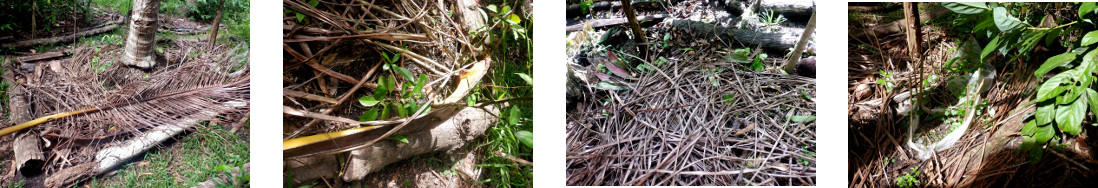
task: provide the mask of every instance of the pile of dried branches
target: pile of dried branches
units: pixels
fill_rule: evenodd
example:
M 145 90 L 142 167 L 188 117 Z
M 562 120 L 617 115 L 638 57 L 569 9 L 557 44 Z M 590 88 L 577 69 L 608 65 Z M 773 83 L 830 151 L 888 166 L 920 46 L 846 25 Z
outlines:
M 196 56 L 172 58 L 159 66 L 146 70 L 122 65 L 116 59 L 123 49 L 111 45 L 83 48 L 72 49 L 73 57 L 67 59 L 21 63 L 13 63 L 11 67 L 16 80 L 12 86 L 26 92 L 19 97 L 13 97 L 13 103 L 28 103 L 29 109 L 12 109 L 27 111 L 32 118 L 67 112 L 94 109 L 98 111 L 61 118 L 33 128 L 31 133 L 40 135 L 45 140 L 46 162 L 43 170 L 48 174 L 75 178 L 52 182 L 54 186 L 72 183 L 85 177 L 97 175 L 107 169 L 69 169 L 78 166 L 94 166 L 102 160 L 101 155 L 104 148 L 120 146 L 132 139 L 140 139 L 140 135 L 159 127 L 196 124 L 200 121 L 209 121 L 239 126 L 249 111 L 250 72 L 246 63 L 247 46 L 242 44 L 230 51 L 227 46 L 221 46 Z M 196 44 L 179 43 L 171 53 L 188 54 L 177 50 L 193 49 Z
M 721 54 L 722 47 L 698 43 L 687 35 L 677 36 L 687 40 L 683 42 L 675 42 L 669 50 L 657 50 L 649 60 L 664 56 L 668 61 L 658 65 L 643 63 L 658 68 L 643 74 L 626 86 L 628 90 L 599 90 L 592 87 L 595 83 L 583 83 L 579 93 L 569 99 L 568 126 L 567 172 L 569 185 L 815 185 L 815 124 L 811 122 L 792 122 L 792 116 L 809 116 L 815 114 L 815 83 L 814 79 L 777 73 L 772 69 L 768 72 L 752 72 L 739 63 L 728 63 Z M 768 67 L 779 67 L 779 60 L 767 60 Z M 662 36 L 666 31 L 653 30 L 654 35 Z M 697 51 L 683 52 L 683 47 L 691 47 Z M 713 73 L 716 68 L 728 69 Z M 600 58 L 589 56 L 594 62 Z
M 284 115 L 283 138 L 288 140 L 318 134 L 361 128 L 354 120 L 372 107 L 361 106 L 356 100 L 363 96 L 372 96 L 381 78 L 394 79 L 401 85 L 414 85 L 395 68 L 385 64 L 407 68 L 413 75 L 426 74 L 429 81 L 421 92 L 427 94 L 426 98 L 402 102 L 426 104 L 430 101 L 438 103 L 448 95 L 459 94 L 462 98 L 466 93 L 454 89 L 462 76 L 472 72 L 473 62 L 484 62 L 481 67 L 491 64 L 483 47 L 487 45 L 471 34 L 484 25 L 475 1 L 444 2 L 440 1 L 370 1 L 356 0 L 322 1 L 316 6 L 297 0 L 284 0 L 284 7 L 293 12 L 285 15 L 283 30 L 284 70 L 283 76 L 285 112 L 298 112 Z M 413 133 L 433 133 L 444 126 L 420 128 L 424 125 L 411 125 L 405 127 L 399 123 L 375 130 L 363 131 L 383 133 L 390 129 L 408 137 L 412 144 L 401 144 L 391 140 L 358 143 L 300 146 L 321 151 L 299 155 L 284 149 L 287 164 L 294 164 L 285 169 L 297 185 L 319 180 L 334 185 L 365 179 L 382 166 L 428 151 L 433 152 L 450 143 L 458 143 L 447 147 L 461 147 L 462 143 L 471 141 L 458 139 L 419 144 Z M 411 117 L 403 119 L 381 119 L 376 122 L 388 120 L 411 122 L 432 121 L 436 124 L 456 116 L 442 117 Z M 474 181 L 479 179 L 480 171 L 473 169 L 458 169 Z M 342 167 L 344 163 L 334 161 L 335 156 L 355 158 L 348 167 Z M 462 182 L 462 179 L 436 176 L 443 182 Z M 438 106 L 422 114 L 439 114 L 443 106 Z M 366 138 L 374 133 L 362 133 L 345 137 Z M 389 88 L 390 93 L 401 93 L 402 87 Z M 476 138 L 480 133 L 466 132 L 470 138 Z M 477 120 L 496 120 L 491 115 Z M 329 146 L 348 149 L 329 150 Z M 371 149 L 377 150 L 376 154 L 366 154 Z M 378 158 L 371 155 L 384 155 L 390 158 Z M 305 170 L 295 170 L 297 165 Z

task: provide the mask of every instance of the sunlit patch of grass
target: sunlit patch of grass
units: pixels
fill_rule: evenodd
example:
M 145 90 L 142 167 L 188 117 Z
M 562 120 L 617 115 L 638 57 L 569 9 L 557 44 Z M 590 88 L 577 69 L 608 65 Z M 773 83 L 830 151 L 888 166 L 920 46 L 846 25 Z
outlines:
M 214 177 L 222 177 L 224 168 L 237 169 L 244 164 L 249 162 L 249 143 L 242 140 L 239 135 L 231 132 L 223 125 L 201 125 L 196 130 L 187 135 L 180 137 L 178 142 L 170 146 L 161 148 L 146 155 L 143 160 L 133 162 L 125 165 L 112 176 L 97 178 L 88 181 L 87 185 L 91 187 L 190 187 Z

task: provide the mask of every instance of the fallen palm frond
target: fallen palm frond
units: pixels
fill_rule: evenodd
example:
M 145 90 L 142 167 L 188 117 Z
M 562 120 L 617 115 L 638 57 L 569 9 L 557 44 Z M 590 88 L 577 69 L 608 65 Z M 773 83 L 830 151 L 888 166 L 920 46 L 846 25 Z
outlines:
M 26 109 L 18 109 L 40 118 L 0 130 L 1 135 L 22 130 L 41 132 L 45 141 L 45 153 L 50 156 L 43 170 L 49 175 L 47 184 L 59 186 L 72 183 L 104 172 L 151 148 L 200 122 L 236 122 L 238 116 L 247 114 L 250 95 L 250 73 L 246 60 L 238 61 L 236 52 L 224 53 L 227 49 L 222 45 L 208 53 L 178 58 L 154 68 L 149 72 L 119 65 L 110 66 L 116 60 L 105 58 L 107 54 L 119 54 L 120 49 L 110 46 L 100 46 L 97 53 L 89 49 L 78 49 L 73 51 L 73 58 L 12 67 L 9 71 L 17 73 L 12 86 L 26 91 L 25 97 L 17 98 L 23 102 L 30 103 Z M 178 46 L 183 50 L 194 49 L 194 46 Z M 87 165 L 90 169 L 73 168 Z M 248 53 L 244 50 L 238 53 Z
M 463 70 L 458 74 L 459 80 L 457 86 L 451 95 L 442 101 L 442 105 L 427 113 L 422 113 L 426 108 L 422 108 L 413 115 L 406 119 L 395 121 L 382 121 L 360 122 L 348 119 L 300 111 L 292 108 L 284 108 L 284 113 L 294 115 L 300 114 L 300 116 L 352 124 L 358 124 L 371 125 L 362 127 L 333 132 L 325 133 L 285 140 L 283 146 L 285 158 L 294 158 L 325 154 L 344 152 L 367 146 L 398 132 L 406 133 L 429 129 L 445 121 L 462 109 L 464 105 L 457 103 L 466 96 L 471 89 L 475 87 L 488 71 L 490 59 L 486 59 L 473 64 L 469 69 Z M 385 125 L 400 124 L 395 127 L 383 128 Z M 413 125 L 408 127 L 405 125 Z

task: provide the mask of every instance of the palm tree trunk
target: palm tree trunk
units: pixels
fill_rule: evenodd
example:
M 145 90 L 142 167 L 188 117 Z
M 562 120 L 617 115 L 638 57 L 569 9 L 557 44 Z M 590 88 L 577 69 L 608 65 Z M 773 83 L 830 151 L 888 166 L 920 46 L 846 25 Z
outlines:
M 126 41 L 122 61 L 124 64 L 144 68 L 148 68 L 155 65 L 155 33 L 157 30 L 157 14 L 159 5 L 161 0 L 134 0 L 130 23 L 130 27 Z

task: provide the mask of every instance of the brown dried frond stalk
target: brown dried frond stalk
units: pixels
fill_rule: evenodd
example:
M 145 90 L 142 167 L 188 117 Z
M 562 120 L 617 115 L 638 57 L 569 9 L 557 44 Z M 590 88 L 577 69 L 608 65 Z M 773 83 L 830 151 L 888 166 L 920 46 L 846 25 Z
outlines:
M 46 125 L 64 130 L 63 136 L 76 137 L 92 137 L 123 132 L 132 132 L 159 125 L 176 123 L 187 120 L 217 120 L 216 115 L 247 110 L 250 86 L 249 71 L 246 67 L 239 74 L 231 75 L 225 72 L 228 66 L 219 63 L 194 61 L 171 65 L 154 72 L 145 74 L 145 78 L 137 77 L 143 73 L 131 68 L 118 66 L 108 67 L 97 67 L 78 61 L 87 56 L 78 56 L 47 73 L 41 73 L 41 77 L 29 79 L 27 89 L 33 96 L 32 103 L 37 105 L 33 113 L 38 116 L 77 111 L 85 112 L 55 119 Z

